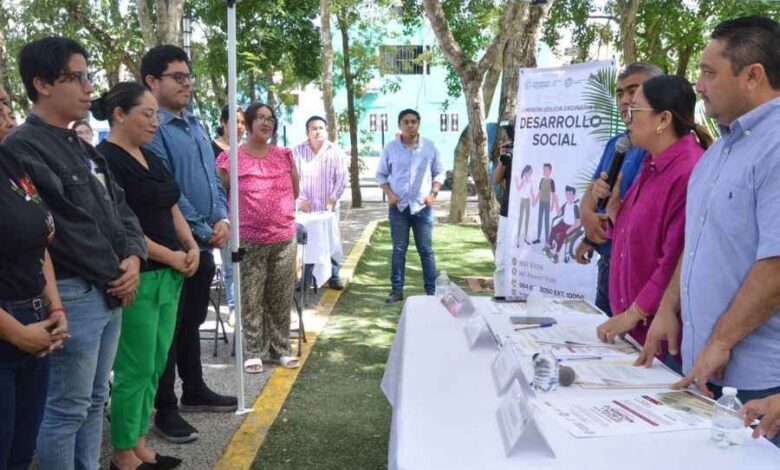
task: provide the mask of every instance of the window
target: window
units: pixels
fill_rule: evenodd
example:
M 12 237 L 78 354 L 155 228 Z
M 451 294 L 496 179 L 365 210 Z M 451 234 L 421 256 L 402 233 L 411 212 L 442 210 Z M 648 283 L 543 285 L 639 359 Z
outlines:
M 423 55 L 424 51 L 430 51 L 429 47 L 425 48 L 421 45 L 405 45 L 403 46 L 380 46 L 380 53 L 383 72 L 389 74 L 415 75 L 430 74 L 430 65 L 424 60 Z
M 440 113 L 440 131 L 442 132 L 446 132 L 449 130 L 448 127 L 448 114 L 446 114 L 442 113 L 441 115 Z
M 369 128 L 370 132 L 376 132 L 380 130 L 384 132 L 388 131 L 388 115 L 385 113 L 371 113 L 369 116 Z
M 440 132 L 459 132 L 459 114 L 455 113 L 450 114 L 442 113 L 440 115 Z

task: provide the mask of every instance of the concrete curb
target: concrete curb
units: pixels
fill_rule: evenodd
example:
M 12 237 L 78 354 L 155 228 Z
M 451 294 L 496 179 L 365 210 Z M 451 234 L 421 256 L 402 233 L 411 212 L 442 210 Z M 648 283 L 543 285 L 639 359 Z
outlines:
M 326 289 L 315 309 L 315 316 L 323 321 L 308 322 L 306 332 L 308 342 L 303 344 L 300 369 L 275 368 L 269 380 L 256 400 L 251 411 L 231 439 L 225 450 L 213 468 L 219 470 L 245 470 L 250 469 L 272 425 L 279 414 L 295 382 L 319 336 L 343 291 Z M 356 242 L 345 262 L 341 265 L 341 276 L 346 286 L 350 284 L 357 266 L 380 220 L 374 220 L 367 225 Z

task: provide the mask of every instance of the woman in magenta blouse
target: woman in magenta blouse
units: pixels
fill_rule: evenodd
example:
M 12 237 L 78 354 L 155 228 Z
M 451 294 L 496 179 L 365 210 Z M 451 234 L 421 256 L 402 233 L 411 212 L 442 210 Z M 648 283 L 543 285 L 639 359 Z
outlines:
M 263 371 L 263 357 L 288 368 L 299 367 L 299 362 L 289 351 L 290 316 L 295 278 L 296 247 L 295 202 L 298 196 L 298 175 L 291 150 L 273 145 L 278 123 L 272 108 L 264 104 L 254 103 L 244 113 L 248 137 L 247 142 L 238 148 L 239 231 L 241 244 L 246 250 L 241 275 L 241 302 L 247 357 L 244 369 L 251 374 Z M 228 188 L 229 157 L 227 152 L 222 152 L 217 159 L 217 167 L 224 185 Z
M 683 251 L 687 183 L 693 168 L 712 140 L 709 134 L 694 121 L 696 95 L 689 82 L 679 77 L 666 75 L 649 79 L 639 88 L 628 111 L 629 128 L 632 145 L 646 149 L 649 153 L 636 180 L 621 202 L 618 192 L 613 192 L 607 210 L 612 226 L 610 231 L 613 245 L 609 281 L 609 299 L 614 316 L 598 327 L 597 334 L 602 341 L 609 342 L 619 335 L 629 333 L 634 339 L 643 344 L 650 324 Z M 673 361 L 665 360 L 666 364 L 674 365 Z M 619 181 L 613 186 L 620 188 Z

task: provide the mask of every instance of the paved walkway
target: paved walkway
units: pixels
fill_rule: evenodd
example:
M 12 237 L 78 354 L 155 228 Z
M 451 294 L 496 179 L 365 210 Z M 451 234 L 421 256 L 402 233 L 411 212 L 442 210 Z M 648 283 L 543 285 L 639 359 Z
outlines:
M 178 468 L 202 470 L 212 468 L 245 418 L 233 413 L 182 413 L 183 417 L 199 431 L 199 440 L 185 444 L 169 444 L 150 432 L 149 445 L 160 454 L 177 456 L 184 459 L 184 464 Z M 368 179 L 360 182 L 364 206 L 359 209 L 349 208 L 351 195 L 349 186 L 345 191 L 341 209 L 342 219 L 340 223 L 345 255 L 349 253 L 365 227 L 373 220 L 385 220 L 387 216 L 387 205 L 382 200 L 381 190 Z M 225 324 L 228 334 L 229 344 L 219 340 L 216 358 L 213 354 L 214 341 L 203 339 L 201 343 L 204 379 L 211 388 L 219 393 L 236 395 L 238 390 L 234 360 L 230 355 L 233 336 L 232 328 Z M 245 404 L 250 408 L 270 378 L 273 368 L 267 365 L 262 374 L 245 374 Z M 447 216 L 449 209 L 449 192 L 441 192 L 435 214 L 440 221 Z M 108 468 L 111 452 L 109 437 L 109 423 L 105 421 L 102 468 Z M 324 290 L 320 290 L 319 296 L 310 297 L 309 307 L 304 311 L 304 324 L 318 321 L 312 310 Z M 202 338 L 213 335 L 215 316 L 212 309 L 201 330 Z M 476 201 L 470 201 L 468 213 L 476 213 Z M 227 307 L 222 307 L 223 318 L 227 319 Z M 180 396 L 181 383 L 177 380 L 177 392 Z

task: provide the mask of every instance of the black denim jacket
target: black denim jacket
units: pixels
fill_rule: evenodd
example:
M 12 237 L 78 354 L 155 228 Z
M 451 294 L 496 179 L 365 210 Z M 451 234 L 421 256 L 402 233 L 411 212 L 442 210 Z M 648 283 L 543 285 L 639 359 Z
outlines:
M 120 276 L 119 263 L 128 256 L 135 255 L 145 262 L 147 255 L 147 246 L 138 220 L 125 201 L 124 191 L 114 182 L 104 157 L 91 146 L 83 143 L 74 131 L 49 125 L 32 113 L 23 125 L 15 129 L 3 142 L 6 149 L 20 158 L 53 216 L 56 229 L 54 240 L 49 247 L 57 278 L 81 277 L 104 291 L 107 283 Z M 87 157 L 99 167 L 105 176 L 105 186 L 92 174 Z

